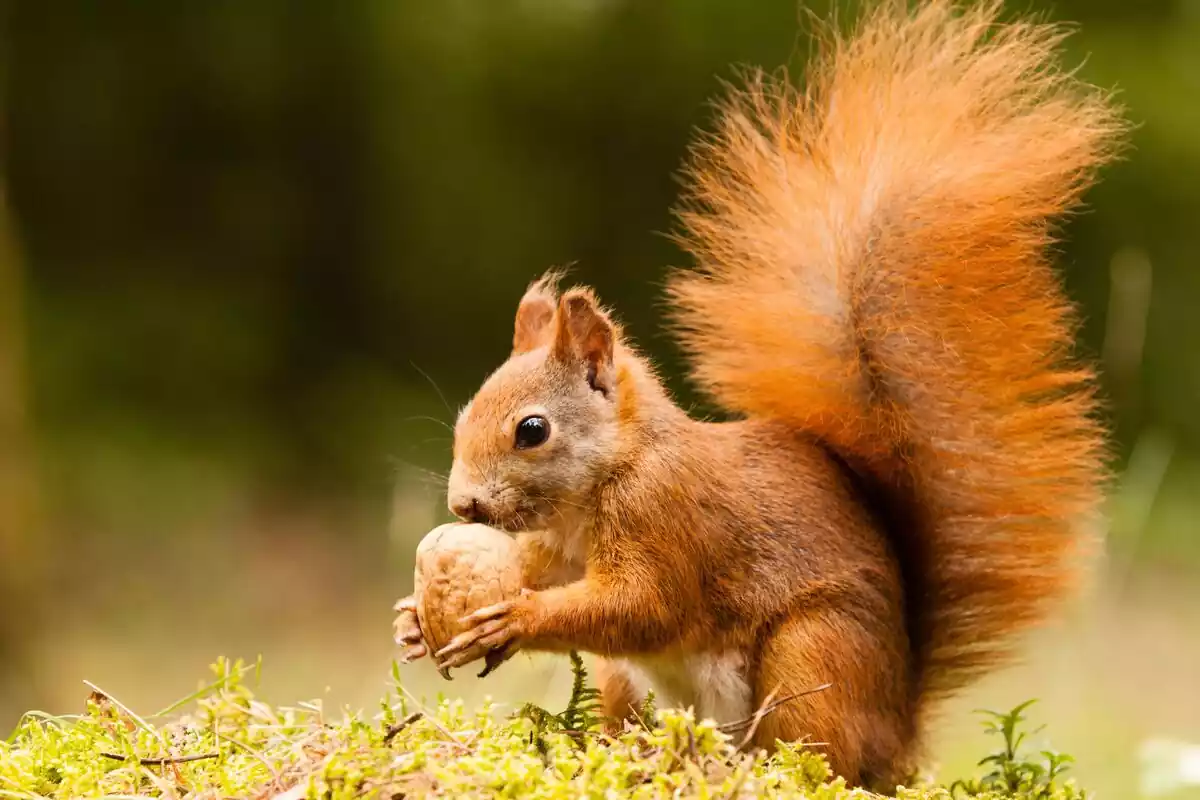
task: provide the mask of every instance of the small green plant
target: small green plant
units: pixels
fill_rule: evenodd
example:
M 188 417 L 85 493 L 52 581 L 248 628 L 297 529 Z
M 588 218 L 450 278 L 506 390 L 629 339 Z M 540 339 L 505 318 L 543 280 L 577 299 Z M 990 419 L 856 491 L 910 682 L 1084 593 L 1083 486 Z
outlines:
M 565 710 L 559 715 L 566 730 L 585 731 L 590 730 L 602 722 L 599 690 L 590 686 L 587 673 L 581 656 L 573 650 L 569 655 L 573 676 L 571 694 Z
M 604 721 L 600 707 L 600 692 L 589 685 L 587 672 L 581 656 L 576 651 L 570 651 L 569 658 L 573 675 L 571 693 L 565 709 L 557 715 L 533 703 L 524 704 L 513 716 L 526 719 L 534 724 L 529 739 L 544 757 L 548 750 L 546 735 L 550 733 L 563 733 L 575 736 L 577 741 L 581 741 L 580 736 L 601 725 Z
M 656 698 L 653 690 L 649 690 L 641 704 L 638 714 L 639 721 L 645 726 L 651 725 L 657 716 Z
M 987 766 L 991 770 L 979 779 L 954 781 L 949 790 L 954 797 L 973 797 L 996 793 L 1003 793 L 1030 800 L 1086 800 L 1087 794 L 1069 782 L 1058 783 L 1073 760 L 1069 755 L 1043 750 L 1034 755 L 1027 755 L 1021 750 L 1028 734 L 1021 729 L 1027 718 L 1024 712 L 1037 701 L 1029 700 L 1004 713 L 984 710 L 978 712 L 986 717 L 983 724 L 987 734 L 1001 737 L 1003 747 L 979 761 L 979 766 Z M 1041 732 L 1040 726 L 1033 733 Z

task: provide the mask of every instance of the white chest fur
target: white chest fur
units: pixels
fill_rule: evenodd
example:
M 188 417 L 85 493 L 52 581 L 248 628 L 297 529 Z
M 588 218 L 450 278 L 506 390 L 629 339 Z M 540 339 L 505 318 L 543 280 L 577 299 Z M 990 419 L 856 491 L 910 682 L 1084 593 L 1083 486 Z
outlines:
M 752 712 L 752 691 L 748 680 L 746 659 L 739 650 L 698 654 L 665 654 L 637 657 L 626 662 L 634 683 L 640 690 L 653 689 L 659 707 L 684 708 L 692 707 L 697 719 L 712 719 L 719 723 L 727 723 L 747 718 Z

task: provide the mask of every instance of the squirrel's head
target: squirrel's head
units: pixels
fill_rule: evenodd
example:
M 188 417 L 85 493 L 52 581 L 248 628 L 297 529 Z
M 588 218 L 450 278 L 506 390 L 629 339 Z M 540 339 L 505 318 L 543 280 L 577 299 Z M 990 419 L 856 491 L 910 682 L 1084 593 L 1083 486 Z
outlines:
M 563 520 L 582 507 L 602 476 L 610 473 L 619 451 L 620 331 L 587 289 L 572 289 L 558 297 L 553 287 L 555 276 L 549 275 L 528 288 L 516 312 L 513 350 L 508 360 L 490 376 L 459 415 L 455 428 L 454 459 L 448 485 L 448 506 L 456 516 L 511 531 L 554 526 L 556 518 Z

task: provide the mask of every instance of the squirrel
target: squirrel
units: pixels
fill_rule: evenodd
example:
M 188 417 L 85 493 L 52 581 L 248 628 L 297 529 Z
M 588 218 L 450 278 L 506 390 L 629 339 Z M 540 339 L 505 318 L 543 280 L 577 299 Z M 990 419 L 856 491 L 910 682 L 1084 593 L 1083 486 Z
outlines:
M 528 564 L 522 595 L 470 615 L 471 628 L 431 657 L 447 668 L 520 649 L 595 653 L 605 711 L 627 719 L 647 691 L 722 723 L 761 714 L 751 743 L 769 750 L 778 742 L 811 741 L 851 785 L 893 787 L 914 772 L 935 703 L 1014 657 L 1018 635 L 1047 618 L 1075 586 L 1107 483 L 1107 433 L 1101 420 L 1094 369 L 1073 351 L 1078 319 L 1050 263 L 1056 220 L 1074 209 L 1102 166 L 1117 157 L 1126 125 L 1113 98 L 1056 65 L 1064 30 L 1039 20 L 1000 21 L 1000 4 L 883 0 L 843 33 L 825 28 L 802 89 L 758 70 L 724 98 L 715 131 L 693 145 L 687 161 L 678 240 L 695 264 L 672 272 L 667 284 L 671 323 L 699 387 L 730 419 L 699 421 L 676 405 L 651 366 L 589 287 L 560 291 L 553 271 L 530 285 L 518 305 L 511 354 L 457 416 L 447 503 L 454 515 L 514 533 Z M 406 660 L 426 655 L 408 600 L 399 603 Z

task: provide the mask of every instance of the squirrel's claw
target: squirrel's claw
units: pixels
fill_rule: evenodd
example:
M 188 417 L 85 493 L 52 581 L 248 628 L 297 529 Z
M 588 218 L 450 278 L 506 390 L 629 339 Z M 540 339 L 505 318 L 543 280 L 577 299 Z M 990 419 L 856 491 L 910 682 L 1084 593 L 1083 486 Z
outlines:
M 485 667 L 476 677 L 483 678 L 487 676 L 512 657 L 520 648 L 514 641 L 502 650 L 492 650 L 487 653 L 485 657 Z
M 410 596 L 402 599 L 395 604 L 393 608 L 398 614 L 393 624 L 394 634 L 394 641 L 403 648 L 397 659 L 402 663 L 408 663 L 424 656 L 428 653 L 419 624 L 416 612 L 416 599 Z
M 516 601 L 508 600 L 493 605 L 482 608 L 464 617 L 460 620 L 460 624 L 477 626 L 483 622 L 496 619 L 509 614 L 514 610 L 517 604 Z
M 428 653 L 427 647 L 423 644 L 418 644 L 414 645 L 410 645 L 400 652 L 398 659 L 399 663 L 406 664 L 423 657 Z
M 474 626 L 457 636 L 447 645 L 435 653 L 434 657 L 442 667 L 449 668 L 461 666 L 481 658 L 488 658 L 488 665 L 483 674 L 491 672 L 510 656 L 515 651 L 522 636 L 523 618 L 519 611 L 519 601 L 505 601 L 479 610 L 463 618 L 462 624 Z M 499 660 L 490 655 L 493 651 L 501 651 Z
M 486 656 L 490 650 L 507 646 L 514 638 L 509 621 L 504 619 L 495 619 L 483 623 L 477 627 L 455 638 L 449 645 L 437 652 L 435 656 L 443 666 L 450 667 L 461 666 Z

